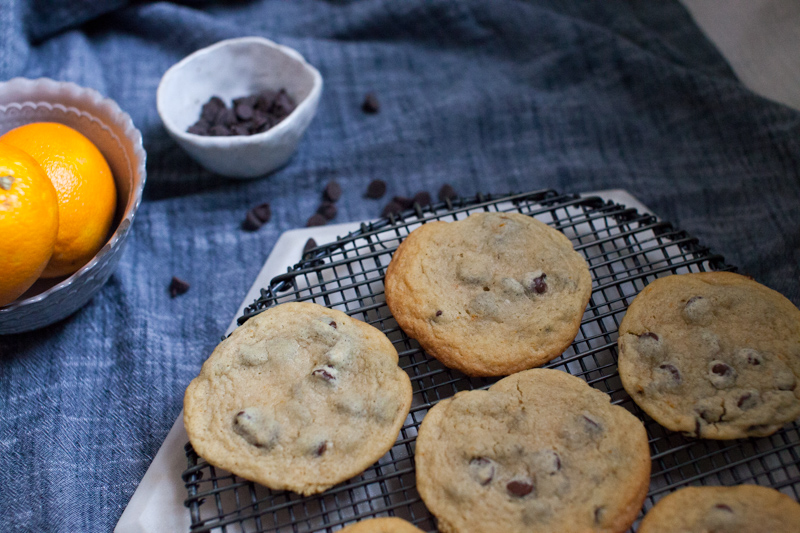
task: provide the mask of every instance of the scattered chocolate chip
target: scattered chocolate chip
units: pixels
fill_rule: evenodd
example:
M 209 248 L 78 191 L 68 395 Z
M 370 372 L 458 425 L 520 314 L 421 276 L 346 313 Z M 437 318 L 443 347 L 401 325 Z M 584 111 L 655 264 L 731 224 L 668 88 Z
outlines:
M 169 286 L 169 292 L 171 297 L 174 298 L 179 295 L 186 293 L 190 287 L 189 283 L 179 278 L 173 276 L 171 282 Z
M 544 294 L 547 290 L 547 285 L 545 280 L 547 275 L 543 273 L 541 276 L 534 278 L 533 283 L 530 289 L 537 294 Z
M 744 348 L 737 350 L 734 356 L 734 362 L 740 365 L 760 366 L 764 361 L 763 355 L 759 352 L 751 348 Z
M 372 114 L 379 112 L 380 106 L 376 96 L 374 93 L 371 92 L 366 94 L 362 104 L 362 109 L 365 113 Z
M 688 300 L 687 301 L 685 305 L 688 306 L 689 306 L 703 299 L 703 297 L 701 296 L 696 296 L 692 297 Z
M 317 247 L 317 243 L 316 242 L 313 238 L 309 238 L 306 242 L 303 248 L 303 256 L 304 256 L 312 249 Z
M 387 185 L 385 181 L 378 179 L 371 181 L 368 185 L 365 196 L 372 199 L 378 199 L 383 197 L 387 189 Z
M 595 509 L 594 514 L 594 520 L 595 524 L 600 524 L 601 520 L 602 520 L 602 516 L 604 513 L 604 507 L 600 506 Z
M 271 208 L 269 203 L 262 203 L 252 208 L 251 210 L 256 217 L 263 223 L 268 223 L 272 215 Z
M 516 480 L 511 480 L 506 486 L 508 492 L 512 495 L 518 497 L 523 497 L 529 494 L 533 491 L 534 487 L 532 483 L 526 481 Z
M 392 201 L 384 207 L 382 212 L 382 216 L 387 217 L 391 214 L 395 214 L 396 215 L 402 212 L 404 209 L 398 202 Z
M 333 327 L 334 329 L 338 329 L 337 325 L 335 321 L 331 321 L 329 324 L 329 326 Z
M 435 314 L 435 316 L 439 317 L 440 316 L 444 313 L 443 312 L 442 310 L 437 310 Z
M 440 201 L 444 201 L 448 199 L 454 199 L 458 197 L 458 195 L 454 188 L 449 184 L 444 184 L 438 192 L 438 198 Z
M 335 181 L 330 181 L 326 186 L 323 192 L 324 199 L 330 202 L 337 202 L 342 195 L 342 189 L 340 185 Z
M 251 209 L 246 214 L 245 220 L 243 221 L 241 226 L 243 230 L 248 231 L 255 231 L 259 229 L 263 224 Z
M 412 202 L 412 206 L 414 202 L 422 206 L 429 206 L 432 202 L 431 196 L 428 192 L 424 191 L 420 191 L 413 197 Z
M 658 335 L 654 333 L 650 332 L 646 332 L 639 335 L 639 338 L 647 337 L 651 338 L 656 341 L 660 340 L 659 339 Z
M 326 368 L 317 368 L 312 372 L 312 376 L 320 378 L 327 382 L 333 382 L 336 378 L 334 374 Z M 332 367 L 327 367 L 332 370 Z
M 328 447 L 328 443 L 327 441 L 323 441 L 316 449 L 315 453 L 317 457 L 321 456 L 327 451 Z
M 673 365 L 668 363 L 664 363 L 659 366 L 660 369 L 670 372 L 674 380 L 681 383 L 681 375 L 678 369 Z
M 321 215 L 327 219 L 327 220 L 331 220 L 336 217 L 337 213 L 337 209 L 335 204 L 328 201 L 324 201 L 317 210 L 317 213 Z
M 403 209 L 407 209 L 412 207 L 415 199 L 401 196 L 394 196 L 392 201 L 400 205 Z
M 7 176 L 1 176 L 0 179 L 0 188 L 7 191 L 10 190 L 14 182 L 14 178 L 15 177 L 6 175 Z
M 469 464 L 472 476 L 482 486 L 488 485 L 494 477 L 495 469 L 493 462 L 489 459 L 484 457 L 476 457 L 471 460 Z
M 713 507 L 716 509 L 722 510 L 728 512 L 733 513 L 733 509 L 729 506 L 725 504 L 717 504 Z
M 316 213 L 307 220 L 306 227 L 322 226 L 327 224 L 328 220 L 322 215 L 318 213 Z
M 197 135 L 201 135 L 205 136 L 209 135 L 209 131 L 211 126 L 207 121 L 201 119 L 196 123 L 191 126 L 187 129 L 187 132 Z

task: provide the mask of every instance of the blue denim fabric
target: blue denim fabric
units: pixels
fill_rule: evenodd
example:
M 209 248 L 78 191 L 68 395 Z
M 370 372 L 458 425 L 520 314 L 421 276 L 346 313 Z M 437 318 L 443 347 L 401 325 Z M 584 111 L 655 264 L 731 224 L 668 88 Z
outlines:
M 624 187 L 666 219 L 687 230 L 746 272 L 800 304 L 800 113 L 764 99 L 743 87 L 678 2 L 469 0 L 167 2 L 0 0 L 0 79 L 44 76 L 92 87 L 120 103 L 143 133 L 148 157 L 148 184 L 122 262 L 108 284 L 76 315 L 43 330 L 0 339 L 0 531 L 111 531 L 181 408 L 183 391 L 220 337 L 281 232 L 302 226 L 318 205 L 322 188 L 332 178 L 344 186 L 337 223 L 377 217 L 385 202 L 363 198 L 367 182 L 378 177 L 390 183 L 387 197 L 436 190 L 447 181 L 461 193 L 522 191 L 548 187 L 571 192 Z M 317 115 L 290 164 L 272 176 L 252 181 L 224 180 L 200 168 L 165 134 L 156 111 L 155 88 L 166 69 L 185 55 L 221 39 L 258 34 L 296 49 L 321 71 L 326 83 Z M 246 209 L 265 200 L 272 204 L 273 220 L 253 234 L 239 230 Z M 189 293 L 171 300 L 166 289 L 173 274 L 191 282 Z M 369 90 L 380 98 L 380 114 L 366 115 L 359 106 Z

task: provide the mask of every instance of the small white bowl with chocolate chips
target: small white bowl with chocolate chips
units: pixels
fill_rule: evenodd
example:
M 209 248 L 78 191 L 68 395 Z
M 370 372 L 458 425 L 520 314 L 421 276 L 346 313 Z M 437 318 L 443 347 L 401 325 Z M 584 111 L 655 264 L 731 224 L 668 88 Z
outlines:
M 222 41 L 193 53 L 169 69 L 161 79 L 157 92 L 157 109 L 167 131 L 190 156 L 211 172 L 234 178 L 253 178 L 265 175 L 285 165 L 291 157 L 317 110 L 322 88 L 322 76 L 295 50 L 260 37 L 245 37 Z

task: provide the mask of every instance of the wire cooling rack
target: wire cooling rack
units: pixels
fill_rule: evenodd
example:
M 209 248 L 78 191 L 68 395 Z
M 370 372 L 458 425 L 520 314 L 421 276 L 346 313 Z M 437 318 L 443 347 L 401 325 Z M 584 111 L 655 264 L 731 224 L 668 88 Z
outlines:
M 441 203 L 423 208 L 418 205 L 399 215 L 366 225 L 333 243 L 310 250 L 288 273 L 276 277 L 239 319 L 239 324 L 266 308 L 288 301 L 310 301 L 343 311 L 382 330 L 392 340 L 400 356 L 400 365 L 410 376 L 414 393 L 411 411 L 393 448 L 367 471 L 319 495 L 308 497 L 270 490 L 211 466 L 186 445 L 189 467 L 182 475 L 189 495 L 185 502 L 191 513 L 191 532 L 333 532 L 353 521 L 374 516 L 393 515 L 407 519 L 425 531 L 437 531 L 435 522 L 415 488 L 414 447 L 418 428 L 426 412 L 438 401 L 463 390 L 486 387 L 498 379 L 469 378 L 444 366 L 421 350 L 418 343 L 404 334 L 385 305 L 383 278 L 393 252 L 407 234 L 422 224 L 435 220 L 456 221 L 480 211 L 514 211 L 533 216 L 565 233 L 588 262 L 594 288 L 577 337 L 564 354 L 544 366 L 579 376 L 639 417 L 647 428 L 652 458 L 652 476 L 644 511 L 672 490 L 689 485 L 729 485 L 749 483 L 773 487 L 798 500 L 800 493 L 800 427 L 796 421 L 770 437 L 729 441 L 696 440 L 668 431 L 652 420 L 634 404 L 621 385 L 616 363 L 618 326 L 630 301 L 650 282 L 665 275 L 712 270 L 733 270 L 721 256 L 712 254 L 692 236 L 655 217 L 596 197 L 580 197 L 547 190 L 501 197 L 484 196 Z

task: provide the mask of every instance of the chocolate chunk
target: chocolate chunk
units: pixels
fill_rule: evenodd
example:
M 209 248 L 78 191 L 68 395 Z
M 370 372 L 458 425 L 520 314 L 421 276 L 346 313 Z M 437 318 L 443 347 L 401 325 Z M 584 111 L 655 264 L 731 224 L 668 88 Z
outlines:
M 584 422 L 585 428 L 589 433 L 599 433 L 602 431 L 602 427 L 600 423 L 592 418 L 586 415 L 581 415 Z
M 600 506 L 595 509 L 594 514 L 594 520 L 595 524 L 600 524 L 603 517 L 603 516 L 605 509 L 603 506 Z
M 338 329 L 337 325 L 335 321 L 331 321 L 329 324 L 329 326 L 333 327 L 334 329 Z
M 400 196 L 394 196 L 392 201 L 400 205 L 402 209 L 407 209 L 413 206 L 414 199 L 406 197 Z
M 711 424 L 719 422 L 721 419 L 720 414 L 710 410 L 705 410 L 698 413 L 702 419 Z
M 333 382 L 336 378 L 336 370 L 332 367 L 328 366 L 328 367 L 317 368 L 312 372 L 312 376 L 319 378 L 327 382 Z
M 278 92 L 270 89 L 265 89 L 267 90 L 262 91 L 256 96 L 256 100 L 254 104 L 255 109 L 264 113 L 269 113 L 278 94 Z
M 671 373 L 673 379 L 677 382 L 681 382 L 682 380 L 681 375 L 678 369 L 674 365 L 667 363 L 659 365 L 659 368 L 668 372 Z
M 213 125 L 209 130 L 209 135 L 214 136 L 230 136 L 231 133 L 229 127 L 222 125 Z
M 210 124 L 204 120 L 201 119 L 187 129 L 187 132 L 192 134 L 205 136 L 209 135 Z
M 340 198 L 342 194 L 342 189 L 340 185 L 335 181 L 330 181 L 326 186 L 323 192 L 323 197 L 330 202 L 337 202 Z
M 236 116 L 242 121 L 248 121 L 253 118 L 254 114 L 254 109 L 251 103 L 249 106 L 247 103 L 239 103 L 234 108 Z
M 213 123 L 219 112 L 221 110 L 226 107 L 226 106 L 222 99 L 216 96 L 212 96 L 207 103 L 202 106 L 200 118 L 208 123 Z
M 531 482 L 524 480 L 511 480 L 506 486 L 508 492 L 512 495 L 516 497 L 523 497 L 533 492 L 534 488 L 533 484 Z
M 716 509 L 722 510 L 731 513 L 733 513 L 733 509 L 729 506 L 725 504 L 717 504 L 713 507 Z
M 277 422 L 270 418 L 265 416 L 255 408 L 247 408 L 236 413 L 233 423 L 233 430 L 242 437 L 250 444 L 258 448 L 270 450 L 277 442 L 280 431 L 280 427 Z
M 469 464 L 471 476 L 482 486 L 488 485 L 493 480 L 495 472 L 494 462 L 487 458 L 483 457 L 476 457 L 471 460 Z
M 276 96 L 270 111 L 271 111 L 272 115 L 282 119 L 289 115 L 294 110 L 296 106 L 293 100 L 284 89 L 281 89 Z
M 328 220 L 322 215 L 318 213 L 316 213 L 307 220 L 306 227 L 322 226 L 327 224 Z
M 723 389 L 732 387 L 736 380 L 736 371 L 729 365 L 722 361 L 714 360 L 709 363 L 707 377 L 713 386 L 718 389 Z
M 173 276 L 171 282 L 169 286 L 169 292 L 171 297 L 174 298 L 179 295 L 186 293 L 190 287 L 189 283 L 177 277 Z
M 392 201 L 384 207 L 382 212 L 382 216 L 387 217 L 391 214 L 395 214 L 396 215 L 402 212 L 404 209 L 399 203 Z
M 545 280 L 547 275 L 543 273 L 541 276 L 534 278 L 533 283 L 529 289 L 538 294 L 544 294 L 547 290 L 547 285 Z
M 383 197 L 387 189 L 387 185 L 385 181 L 378 179 L 371 181 L 368 185 L 365 196 L 372 199 L 378 199 Z
M 449 184 L 444 184 L 438 192 L 438 198 L 440 201 L 444 201 L 448 199 L 454 199 L 458 197 L 458 195 L 454 188 Z
M 412 202 L 420 205 L 421 206 L 429 206 L 432 202 L 431 196 L 428 192 L 424 191 L 420 191 L 413 197 Z
M 639 335 L 639 338 L 651 338 L 656 341 L 660 340 L 659 339 L 658 335 L 654 333 L 650 332 L 646 332 Z
M 312 249 L 317 247 L 317 243 L 316 242 L 313 238 L 309 238 L 306 242 L 303 249 L 303 256 L 304 256 Z
M 757 392 L 748 392 L 744 393 L 738 398 L 737 403 L 737 407 L 743 410 L 751 409 L 757 405 L 758 401 Z
M 682 314 L 685 322 L 691 325 L 709 325 L 713 316 L 711 300 L 700 296 L 696 296 L 689 299 L 686 303 L 683 309 Z
M 331 202 L 325 201 L 317 208 L 317 213 L 323 216 L 328 220 L 331 220 L 336 217 L 337 213 L 337 209 L 335 204 Z
M 374 93 L 370 92 L 365 95 L 362 105 L 362 109 L 365 113 L 372 114 L 379 113 L 380 107 L 377 97 Z
M 328 449 L 329 445 L 328 441 L 324 441 L 318 445 L 315 451 L 316 456 L 319 457 L 323 455 Z
M 435 314 L 436 317 L 442 316 L 443 312 L 442 310 L 437 310 Z
M 237 118 L 235 112 L 231 109 L 226 107 L 221 109 L 215 118 L 213 122 L 214 126 L 231 126 L 237 123 Z
M 764 363 L 764 356 L 759 352 L 750 348 L 744 348 L 737 350 L 734 356 L 734 362 L 739 365 L 760 366 Z

